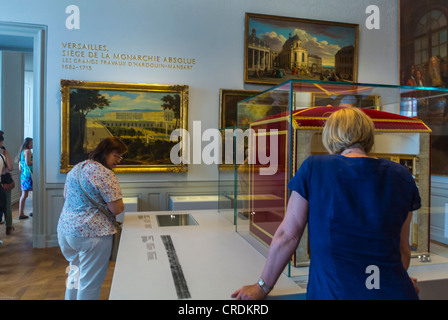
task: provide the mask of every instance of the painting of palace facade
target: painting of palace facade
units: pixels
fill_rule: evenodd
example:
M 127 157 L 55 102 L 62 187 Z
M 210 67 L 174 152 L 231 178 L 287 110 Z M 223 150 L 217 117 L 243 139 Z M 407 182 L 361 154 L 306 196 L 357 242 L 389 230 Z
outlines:
M 245 58 L 245 83 L 276 84 L 292 79 L 343 81 L 355 82 L 357 78 L 357 53 L 358 25 L 273 16 L 246 13 Z

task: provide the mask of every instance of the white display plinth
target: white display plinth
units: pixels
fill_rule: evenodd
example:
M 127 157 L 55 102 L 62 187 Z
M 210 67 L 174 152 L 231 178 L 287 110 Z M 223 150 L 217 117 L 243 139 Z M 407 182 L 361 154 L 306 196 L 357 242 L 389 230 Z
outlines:
M 178 210 L 205 210 L 209 209 L 213 210 L 219 207 L 223 209 L 227 209 L 231 208 L 232 203 L 230 199 L 221 196 L 210 195 L 212 196 L 170 196 L 170 205 L 169 209 L 173 211 Z
M 265 257 L 235 231 L 235 226 L 215 210 L 199 210 L 193 211 L 131 212 L 126 212 L 121 240 L 110 293 L 110 299 L 151 300 L 165 299 L 174 300 L 178 299 L 166 249 L 160 236 L 170 235 L 192 300 L 218 300 L 229 299 L 232 292 L 244 285 L 253 283 L 257 281 L 265 262 Z M 431 252 L 431 263 L 422 263 L 416 258 L 412 258 L 409 275 L 418 279 L 421 299 L 448 299 L 448 261 L 446 249 L 442 248 L 437 253 Z M 301 276 L 304 280 L 301 286 L 283 274 L 268 298 L 273 299 L 304 299 L 307 273 L 308 268 L 301 268 L 306 272 Z M 159 227 L 156 215 L 176 215 L 178 214 L 190 214 L 199 225 Z
M 123 197 L 123 201 L 125 205 L 125 211 L 116 216 L 116 220 L 120 222 L 122 222 L 124 221 L 124 217 L 126 212 L 137 212 L 138 210 L 138 197 Z
M 411 258 L 411 264 L 408 270 L 409 275 L 412 277 L 417 278 L 417 284 L 420 290 L 419 298 L 423 300 L 448 300 L 448 249 L 435 243 L 431 243 L 430 262 L 421 262 L 421 259 L 415 258 Z
M 230 295 L 237 289 L 244 285 L 254 283 L 258 280 L 265 262 L 265 257 L 256 250 L 235 231 L 235 227 L 215 210 L 196 211 L 127 212 L 125 217 L 118 255 L 115 267 L 110 294 L 110 300 L 123 299 L 144 300 L 160 299 L 179 300 L 166 249 L 162 240 L 161 236 L 167 235 L 171 237 L 179 263 L 182 269 L 185 280 L 192 299 L 216 300 L 231 299 Z M 282 274 L 270 296 L 279 299 L 303 298 L 304 291 L 291 279 Z M 159 227 L 157 221 L 157 215 L 187 214 L 191 214 L 199 225 Z

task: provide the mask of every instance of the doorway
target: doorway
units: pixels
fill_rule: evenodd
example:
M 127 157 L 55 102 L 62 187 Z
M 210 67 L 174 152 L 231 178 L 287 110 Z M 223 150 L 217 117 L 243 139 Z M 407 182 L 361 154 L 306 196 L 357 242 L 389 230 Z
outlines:
M 33 140 L 33 190 L 32 194 L 33 230 L 33 247 L 38 248 L 42 248 L 47 246 L 47 240 L 45 224 L 46 216 L 42 213 L 46 212 L 44 181 L 44 157 L 45 133 L 44 129 L 45 109 L 45 94 L 46 44 L 47 27 L 42 25 L 4 22 L 0 22 L 0 51 L 9 52 L 20 52 L 24 53 L 24 62 L 26 55 L 30 60 L 27 62 L 32 64 L 32 76 L 28 73 L 26 77 L 23 75 L 23 82 L 28 79 L 24 87 L 28 88 L 22 92 L 22 98 L 24 102 L 29 103 L 30 107 L 27 111 L 22 111 L 22 119 L 21 130 L 15 135 L 20 136 L 19 145 L 22 143 L 26 132 L 27 135 L 32 134 Z M 2 105 L 1 115 L 7 115 Z M 17 182 L 18 189 L 20 193 L 20 187 Z M 7 122 L 2 121 L 2 125 Z

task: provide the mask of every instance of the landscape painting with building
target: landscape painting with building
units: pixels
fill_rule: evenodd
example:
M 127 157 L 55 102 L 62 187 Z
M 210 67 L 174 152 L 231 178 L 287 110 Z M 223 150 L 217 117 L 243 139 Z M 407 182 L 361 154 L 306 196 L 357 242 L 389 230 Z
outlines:
M 340 81 L 357 82 L 358 29 L 358 25 L 341 23 L 274 16 L 246 13 L 245 34 L 245 83 L 276 84 L 292 79 Z
M 61 171 L 67 171 L 78 162 L 85 160 L 102 139 L 112 136 L 120 137 L 127 146 L 128 150 L 116 170 L 123 172 L 154 171 L 165 171 L 176 172 L 183 171 L 184 167 L 173 165 L 170 159 L 170 152 L 172 148 L 178 141 L 171 141 L 170 136 L 172 131 L 179 128 L 186 129 L 186 110 L 188 87 L 183 86 L 120 84 L 74 81 L 62 81 L 63 130 L 62 139 Z

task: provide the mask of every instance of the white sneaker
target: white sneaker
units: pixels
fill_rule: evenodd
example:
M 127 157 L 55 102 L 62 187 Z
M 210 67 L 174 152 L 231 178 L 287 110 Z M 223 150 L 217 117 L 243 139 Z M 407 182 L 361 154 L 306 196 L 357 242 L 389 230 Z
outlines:
M 3 243 L 2 239 L 1 241 L 0 239 L 0 245 L 4 244 Z

